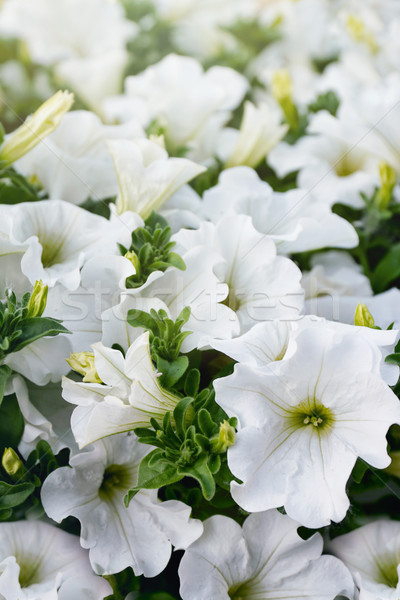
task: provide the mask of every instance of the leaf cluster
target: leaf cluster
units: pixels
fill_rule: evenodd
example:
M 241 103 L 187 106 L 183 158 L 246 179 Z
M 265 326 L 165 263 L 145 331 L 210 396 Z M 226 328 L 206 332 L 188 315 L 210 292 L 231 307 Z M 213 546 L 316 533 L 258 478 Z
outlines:
M 126 506 L 136 493 L 142 489 L 156 489 L 179 481 L 186 477 L 196 480 L 205 499 L 210 501 L 216 493 L 216 484 L 229 489 L 229 481 L 226 481 L 226 469 L 220 469 L 226 460 L 226 452 L 220 452 L 214 442 L 218 437 L 221 422 L 227 416 L 215 402 L 213 390 L 206 388 L 199 392 L 200 372 L 194 368 L 187 373 L 184 388 L 186 395 L 178 403 L 173 412 L 166 412 L 161 426 L 155 419 L 151 419 L 151 428 L 136 428 L 135 433 L 141 442 L 156 447 L 143 460 L 140 466 L 137 486 L 129 491 L 125 498 Z M 228 419 L 229 426 L 236 427 L 236 418 Z
M 181 257 L 177 253 L 172 252 L 175 242 L 170 241 L 171 235 L 171 230 L 165 219 L 153 211 L 151 215 L 146 219 L 144 227 L 136 229 L 132 234 L 131 240 L 131 245 L 128 249 L 120 244 L 119 246 L 121 254 L 125 255 L 129 252 L 133 254 L 136 273 L 126 279 L 126 284 L 127 288 L 137 288 L 143 285 L 147 280 L 150 274 L 155 271 L 164 271 L 171 266 L 183 270 L 187 267 Z

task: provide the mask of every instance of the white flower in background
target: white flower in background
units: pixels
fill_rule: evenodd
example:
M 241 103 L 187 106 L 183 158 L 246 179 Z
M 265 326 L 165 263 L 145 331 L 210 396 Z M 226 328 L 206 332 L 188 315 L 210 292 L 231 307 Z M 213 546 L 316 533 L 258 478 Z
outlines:
M 153 141 L 145 139 L 138 139 L 134 141 L 109 141 L 108 146 L 114 163 L 119 185 L 119 192 L 116 204 L 116 210 L 118 214 L 128 211 L 136 212 L 145 219 L 154 211 L 158 211 L 171 196 L 187 182 L 206 170 L 204 167 L 184 158 L 169 158 L 166 150 L 159 144 Z
M 200 162 L 210 159 L 216 153 L 217 139 L 220 131 L 230 118 L 233 110 L 240 104 L 248 88 L 247 80 L 234 70 L 226 67 L 215 66 L 204 72 L 200 63 L 193 58 L 170 54 L 138 75 L 127 77 L 125 81 L 125 95 L 107 99 L 103 109 L 107 120 L 124 122 L 136 117 L 145 128 L 155 121 L 164 132 L 167 150 L 172 154 L 178 149 L 188 148 L 187 157 Z
M 222 131 L 218 149 L 219 158 L 224 161 L 227 168 L 243 165 L 256 167 L 284 136 L 288 129 L 288 125 L 282 124 L 282 112 L 277 106 L 271 103 L 261 103 L 257 106 L 247 100 L 244 105 L 244 112 L 239 131 L 229 127 Z
M 93 574 L 89 561 L 87 552 L 80 547 L 78 538 L 51 525 L 38 521 L 18 521 L 0 524 L 0 595 L 5 600 L 69 600 L 74 597 L 83 600 L 101 600 L 113 591 L 106 580 Z
M 242 215 L 249 215 L 256 230 L 275 242 L 278 252 L 282 254 L 301 252 L 328 246 L 350 248 L 358 245 L 358 237 L 354 227 L 344 219 L 332 213 L 329 207 L 319 200 L 319 198 L 302 189 L 290 190 L 284 193 L 273 192 L 269 185 L 260 179 L 254 170 L 246 167 L 236 167 L 222 172 L 218 184 L 204 193 L 204 207 L 211 220 L 216 221 L 224 214 L 231 213 Z
M 0 217 L 8 223 L 8 236 L 18 253 L 24 247 L 24 254 L 21 260 L 21 269 L 32 284 L 40 279 L 51 288 L 58 282 L 70 289 L 76 289 L 80 282 L 80 269 L 86 260 L 96 255 L 118 254 L 117 242 L 130 244 L 131 231 L 136 227 L 132 224 L 137 222 L 137 216 L 129 214 L 126 220 L 118 219 L 107 220 L 66 202 L 55 200 L 46 200 L 19 204 L 14 206 L 0 205 Z
M 268 158 L 270 166 L 275 170 L 279 177 L 283 177 L 294 171 L 299 171 L 297 180 L 298 186 L 311 191 L 321 202 L 331 206 L 337 201 L 358 208 L 363 207 L 364 203 L 360 193 L 371 195 L 375 187 L 379 187 L 379 160 L 361 149 L 357 144 L 353 145 L 343 140 L 337 140 L 333 130 L 329 135 L 304 136 L 293 147 L 283 142 L 272 150 Z M 336 119 L 323 110 L 323 115 L 318 114 L 312 123 L 322 123 L 323 118 L 329 119 Z M 314 129 L 311 123 L 310 132 Z
M 391 462 L 386 449 L 386 433 L 391 424 L 400 422 L 400 405 L 397 397 L 380 377 L 381 351 L 361 336 L 338 332 L 333 328 L 306 328 L 293 340 L 294 348 L 287 348 L 289 358 L 271 363 L 267 369 L 259 369 L 242 364 L 235 365 L 234 375 L 215 380 L 216 401 L 230 416 L 238 416 L 240 427 L 235 443 L 228 451 L 228 463 L 233 474 L 244 483 L 231 483 L 231 493 L 236 502 L 246 510 L 254 512 L 284 505 L 287 513 L 307 527 L 316 528 L 344 518 L 349 505 L 345 487 L 358 456 L 373 466 L 382 469 Z
M 34 177 L 46 191 L 50 199 L 62 199 L 77 205 L 89 198 L 97 200 L 117 195 L 118 190 L 118 184 L 113 163 L 109 153 L 106 141 L 116 139 L 130 139 L 144 134 L 138 123 L 132 121 L 122 125 L 104 125 L 96 114 L 87 111 L 75 111 L 68 114 L 54 133 L 47 137 L 46 140 L 16 163 L 15 168 L 27 177 Z
M 303 273 L 302 283 L 306 296 L 306 300 L 310 300 L 316 298 L 327 295 L 331 296 L 372 296 L 372 291 L 369 279 L 363 274 L 361 266 L 354 260 L 350 254 L 344 252 L 330 251 L 313 255 L 310 260 L 311 270 Z
M 276 318 L 289 319 L 296 319 L 303 306 L 303 294 L 299 283 L 301 274 L 298 268 L 290 259 L 276 255 L 275 244 L 266 236 L 257 232 L 248 216 L 234 214 L 221 218 L 216 225 L 204 221 L 198 230 L 182 230 L 172 237 L 177 244 L 178 253 L 181 249 L 188 250 L 197 248 L 212 248 L 222 259 L 215 265 L 214 271 L 221 283 L 225 283 L 229 287 L 228 305 L 236 314 L 242 333 L 248 330 L 257 322 Z
M 217 277 L 214 270 L 223 257 L 209 247 L 197 246 L 181 255 L 187 268 L 183 271 L 170 266 L 164 273 L 158 271 L 151 273 L 146 283 L 139 288 L 126 290 L 119 305 L 113 307 L 103 313 L 103 343 L 110 345 L 118 343 L 126 350 L 141 333 L 141 329 L 130 326 L 126 321 L 128 311 L 132 309 L 142 310 L 148 312 L 152 308 L 156 310 L 164 309 L 170 318 L 175 321 L 183 309 L 188 306 L 191 310 L 190 317 L 181 330 L 192 332 L 183 342 L 181 348 L 182 352 L 188 352 L 196 348 L 202 348 L 208 345 L 211 338 L 228 338 L 239 334 L 239 324 L 237 315 L 223 302 L 228 298 L 229 287 Z
M 74 455 L 70 460 L 71 467 L 59 468 L 48 476 L 43 485 L 41 495 L 43 506 L 50 517 L 59 522 L 71 514 L 81 521 L 81 545 L 89 550 L 89 556 L 93 569 L 100 574 L 118 573 L 127 567 L 132 567 L 135 574 L 153 578 L 165 568 L 170 558 L 172 544 L 177 549 L 184 549 L 202 533 L 202 522 L 190 519 L 191 508 L 181 502 L 173 500 L 162 502 L 157 498 L 157 490 L 142 490 L 131 500 L 129 507 L 125 507 L 123 499 L 126 492 L 137 484 L 139 463 L 153 448 L 138 442 L 134 435 L 122 434 L 97 442 L 85 451 Z
M 102 343 L 93 344 L 95 370 L 101 383 L 92 383 L 76 382 L 63 377 L 63 398 L 69 402 L 77 405 L 72 416 L 71 425 L 74 436 L 80 448 L 100 439 L 117 433 L 129 431 L 137 427 L 149 426 L 151 417 L 161 423 L 166 411 L 173 411 L 179 398 L 161 388 L 158 382 L 157 374 L 151 360 L 149 344 L 149 332 L 145 332 L 129 348 L 125 358 L 120 351 L 105 347 Z
M 136 33 L 136 26 L 125 18 L 123 7 L 120 3 L 109 0 L 87 0 L 84 4 L 79 0 L 58 0 L 56 9 L 51 0 L 6 0 L 2 9 L 2 17 L 1 32 L 5 35 L 18 37 L 23 40 L 33 61 L 38 64 L 54 67 L 56 76 L 73 88 L 85 102 L 94 107 L 98 107 L 105 96 L 118 93 L 121 83 L 123 70 L 127 61 L 126 42 Z
M 73 95 L 68 92 L 59 91 L 45 102 L 16 130 L 6 137 L 5 141 L 0 147 L 0 161 L 10 165 L 23 156 L 38 144 L 56 129 L 64 116 L 71 107 L 73 103 Z
M 232 36 L 222 28 L 233 23 L 240 17 L 250 17 L 256 14 L 256 4 L 251 0 L 244 3 L 240 0 L 204 0 L 200 2 L 193 0 L 155 0 L 155 4 L 158 14 L 173 25 L 173 39 L 178 48 L 184 52 L 198 57 L 203 58 L 235 46 Z
M 341 593 L 353 599 L 354 585 L 349 571 L 337 558 L 330 556 L 321 556 L 323 545 L 322 537 L 317 533 L 306 541 L 300 538 L 297 532 L 299 524 L 275 510 L 249 515 L 242 527 L 232 519 L 225 516 L 215 515 L 204 521 L 204 534 L 186 550 L 179 567 L 179 574 L 181 583 L 180 592 L 183 600 L 231 600 L 266 598 L 303 598 L 307 600 L 333 600 Z
M 400 568 L 400 523 L 396 521 L 390 521 L 385 519 L 370 523 L 346 534 L 335 538 L 328 545 L 329 551 L 340 558 L 350 570 L 359 590 L 359 600 L 398 600 L 400 592 L 399 572 Z

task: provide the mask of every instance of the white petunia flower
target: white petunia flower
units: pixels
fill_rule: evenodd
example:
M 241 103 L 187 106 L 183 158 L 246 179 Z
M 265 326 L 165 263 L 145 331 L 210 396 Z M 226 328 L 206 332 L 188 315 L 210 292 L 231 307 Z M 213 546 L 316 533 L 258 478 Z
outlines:
M 86 103 L 97 108 L 106 95 L 118 93 L 121 82 L 123 70 L 127 60 L 126 43 L 136 33 L 136 25 L 126 19 L 122 5 L 112 0 L 87 0 L 83 6 L 81 0 L 58 0 L 56 9 L 51 0 L 6 0 L 2 12 L 1 32 L 5 35 L 18 37 L 23 40 L 33 61 L 44 66 L 53 66 L 57 77 L 72 87 Z
M 158 382 L 157 374 L 151 361 L 149 343 L 149 332 L 144 332 L 127 351 L 125 359 L 120 351 L 105 347 L 102 343 L 93 344 L 95 369 L 102 383 L 92 383 L 76 382 L 63 377 L 63 398 L 77 406 L 72 414 L 71 425 L 74 436 L 80 448 L 104 437 L 136 428 L 149 426 L 152 417 L 161 422 L 166 412 L 174 409 L 179 399 L 171 393 L 162 389 Z
M 350 573 L 341 561 L 331 556 L 321 556 L 323 544 L 321 536 L 317 533 L 306 541 L 300 538 L 297 532 L 299 524 L 275 510 L 249 515 L 242 527 L 232 519 L 225 516 L 216 515 L 204 521 L 204 534 L 186 550 L 179 567 L 179 574 L 181 583 L 180 592 L 183 600 L 240 600 L 304 598 L 306 600 L 334 600 L 337 595 L 344 594 L 353 599 L 354 586 Z
M 45 200 L 36 202 L 22 203 L 14 206 L 0 205 L 0 218 L 8 221 L 8 237 L 18 253 L 23 248 L 24 254 L 21 260 L 21 269 L 32 284 L 40 279 L 51 288 L 59 282 L 69 289 L 76 289 L 80 282 L 80 269 L 86 260 L 95 255 L 118 254 L 117 242 L 128 243 L 138 217 L 128 212 L 128 219 L 107 219 L 65 202 L 57 200 Z
M 224 303 L 228 295 L 228 286 L 215 275 L 214 268 L 222 261 L 221 256 L 209 247 L 197 246 L 181 255 L 187 268 L 183 271 L 170 267 L 163 273 L 159 271 L 151 273 L 146 283 L 140 288 L 126 290 L 119 304 L 104 312 L 103 317 L 103 343 L 110 345 L 118 343 L 126 350 L 140 334 L 140 329 L 131 326 L 126 322 L 128 310 L 135 309 L 148 312 L 152 308 L 156 310 L 164 309 L 170 318 L 175 321 L 183 309 L 188 306 L 191 310 L 190 317 L 181 330 L 192 332 L 183 342 L 181 349 L 184 352 L 207 346 L 211 338 L 229 338 L 239 333 L 239 324 L 237 315 Z
M 114 162 L 119 184 L 119 193 L 116 204 L 116 209 L 118 214 L 128 211 L 136 212 L 145 219 L 150 216 L 152 211 L 158 211 L 171 196 L 187 182 L 206 170 L 204 167 L 184 158 L 169 158 L 165 149 L 157 143 L 146 139 L 138 139 L 134 141 L 109 141 L 108 146 Z
M 338 332 L 329 327 L 310 327 L 298 334 L 286 351 L 290 358 L 270 363 L 267 369 L 259 369 L 243 364 L 236 365 L 234 375 L 215 380 L 216 401 L 229 415 L 238 417 L 240 425 L 236 443 L 228 450 L 228 462 L 233 474 L 244 483 L 231 485 L 232 496 L 239 505 L 250 511 L 260 511 L 284 505 L 287 513 L 307 527 L 316 528 L 344 519 L 349 503 L 345 489 L 346 484 L 358 456 L 376 468 L 384 468 L 391 462 L 386 449 L 386 433 L 391 424 L 400 422 L 400 405 L 397 397 L 380 377 L 381 351 L 361 336 Z
M 236 167 L 222 172 L 218 184 L 204 193 L 205 210 L 213 221 L 217 221 L 223 214 L 230 213 L 250 216 L 254 227 L 260 232 L 274 241 L 280 254 L 312 250 L 328 246 L 350 248 L 358 245 L 358 237 L 353 226 L 344 219 L 332 213 L 329 207 L 305 190 L 297 189 L 282 193 L 273 192 L 269 185 L 260 179 L 255 171 L 247 167 Z
M 256 231 L 249 216 L 233 214 L 222 218 L 216 224 L 204 222 L 197 231 L 182 230 L 172 237 L 179 247 L 185 250 L 200 248 L 212 248 L 222 259 L 215 265 L 214 270 L 220 282 L 226 284 L 229 289 L 228 305 L 235 314 L 240 323 L 241 333 L 245 332 L 257 322 L 277 318 L 288 319 L 297 318 L 303 304 L 303 295 L 299 284 L 300 270 L 290 259 L 276 255 L 275 244 L 268 237 Z
M 75 597 L 81 600 L 102 600 L 112 592 L 111 587 L 105 579 L 94 575 L 90 565 L 87 553 L 80 547 L 78 538 L 55 527 L 39 521 L 18 521 L 0 524 L 0 597 L 5 600 L 70 600 Z
M 104 112 L 107 120 L 124 122 L 136 117 L 145 128 L 155 120 L 163 130 L 168 151 L 172 153 L 183 148 L 188 149 L 187 157 L 200 162 L 211 158 L 215 154 L 219 132 L 229 119 L 233 110 L 238 106 L 243 98 L 248 86 L 247 80 L 234 70 L 226 67 L 214 66 L 204 73 L 201 64 L 191 57 L 170 54 L 138 75 L 127 77 L 125 81 L 125 95 L 107 99 L 104 105 Z
M 58 522 L 71 514 L 81 521 L 81 545 L 89 550 L 90 561 L 95 571 L 100 574 L 116 573 L 131 566 L 137 576 L 143 574 L 147 577 L 153 577 L 161 572 L 169 561 L 172 544 L 178 549 L 184 549 L 202 533 L 202 525 L 199 521 L 190 519 L 190 507 L 176 500 L 162 502 L 157 497 L 157 490 L 142 490 L 131 500 L 129 507 L 125 507 L 123 500 L 125 493 L 137 484 L 139 464 L 152 447 L 139 443 L 134 435 L 122 434 L 97 442 L 85 451 L 73 456 L 70 461 L 71 467 L 59 468 L 48 476 L 42 487 L 42 502 L 47 514 Z
M 104 125 L 98 116 L 88 111 L 75 111 L 66 115 L 57 130 L 15 164 L 18 170 L 28 177 L 33 177 L 39 181 L 51 199 L 61 199 L 76 204 L 80 204 L 90 197 L 94 200 L 104 199 L 116 195 L 118 191 L 118 184 L 113 163 L 107 147 L 107 140 L 122 139 L 128 139 L 145 135 L 139 124 L 132 121 L 122 125 Z
M 400 565 L 400 523 L 396 521 L 380 520 L 363 526 L 347 534 L 335 538 L 328 545 L 329 551 L 340 558 L 350 570 L 359 589 L 359 600 L 398 600 L 400 593 L 400 583 L 399 579 Z

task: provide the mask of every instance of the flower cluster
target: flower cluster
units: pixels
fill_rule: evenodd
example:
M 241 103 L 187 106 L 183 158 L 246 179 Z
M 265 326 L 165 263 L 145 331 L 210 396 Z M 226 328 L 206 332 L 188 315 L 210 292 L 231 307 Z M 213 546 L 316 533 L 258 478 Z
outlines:
M 252 600 L 300 598 L 311 600 L 397 600 L 400 596 L 400 132 L 400 2 L 389 0 L 0 0 L 0 513 L 0 599 L 11 600 Z

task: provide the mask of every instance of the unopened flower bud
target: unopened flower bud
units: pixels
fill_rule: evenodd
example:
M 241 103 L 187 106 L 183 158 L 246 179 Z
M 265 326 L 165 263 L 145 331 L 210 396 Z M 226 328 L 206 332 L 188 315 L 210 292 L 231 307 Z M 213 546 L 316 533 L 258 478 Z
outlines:
M 379 209 L 383 210 L 387 208 L 391 200 L 394 187 L 395 187 L 397 179 L 397 175 L 395 170 L 385 162 L 381 162 L 379 165 L 379 169 L 381 184 L 381 186 L 377 193 L 376 198 L 376 203 Z
M 36 281 L 27 306 L 28 310 L 27 317 L 40 317 L 43 313 L 45 309 L 47 301 L 48 286 L 43 284 L 43 280 L 38 280 L 40 281 Z
M 225 419 L 220 425 L 220 429 L 218 434 L 211 439 L 211 446 L 212 452 L 217 454 L 226 452 L 227 449 L 235 443 L 236 435 L 235 428 Z
M 279 69 L 274 71 L 272 79 L 272 93 L 279 104 L 291 129 L 295 130 L 299 128 L 299 117 L 297 108 L 293 101 L 292 93 L 293 95 L 292 82 L 289 71 L 286 69 Z
M 20 458 L 12 448 L 5 448 L 2 458 L 2 466 L 8 475 L 13 479 L 18 479 L 23 476 L 26 470 Z
M 370 312 L 365 304 L 360 303 L 357 307 L 355 313 L 354 322 L 356 326 L 362 326 L 372 328 L 374 327 L 374 320 Z
M 29 116 L 23 124 L 8 136 L 0 149 L 0 161 L 9 165 L 13 163 L 24 155 L 33 148 L 43 139 L 56 129 L 65 113 L 70 109 L 73 103 L 73 94 L 66 91 L 59 91 L 38 108 L 36 112 Z
M 71 353 L 69 359 L 66 359 L 71 368 L 75 371 L 83 375 L 83 382 L 88 383 L 103 383 L 99 376 L 96 370 L 94 353 L 87 351 L 84 352 Z

